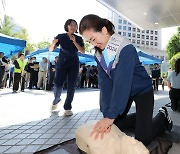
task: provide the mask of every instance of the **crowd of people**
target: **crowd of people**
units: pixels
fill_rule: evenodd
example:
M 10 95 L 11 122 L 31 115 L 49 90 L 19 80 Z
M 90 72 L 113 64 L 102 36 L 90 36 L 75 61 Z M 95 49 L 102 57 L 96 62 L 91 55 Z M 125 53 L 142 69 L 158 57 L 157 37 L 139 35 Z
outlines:
M 40 90 L 40 89 L 52 91 L 53 90 L 55 73 L 57 61 L 58 61 L 58 56 L 54 57 L 54 61 L 49 62 L 47 58 L 43 57 L 41 62 L 36 62 L 36 57 L 32 57 L 27 60 L 28 61 L 24 60 L 24 54 L 20 53 L 17 59 L 12 61 L 6 57 L 5 57 L 3 52 L 0 52 L 1 61 L 0 62 L 0 88 L 13 88 L 13 92 L 18 92 L 19 88 L 23 93 L 25 88 L 28 89 L 35 89 Z M 76 84 L 76 88 L 98 88 L 98 84 L 97 73 L 98 75 L 97 67 L 93 65 L 93 66 L 82 64 L 80 64 L 79 72 L 78 77 Z M 64 85 L 64 89 L 68 88 L 67 87 L 67 82 L 65 82 Z M 20 66 L 19 65 L 25 65 L 23 66 L 18 67 Z M 24 62 L 23 64 L 20 62 Z

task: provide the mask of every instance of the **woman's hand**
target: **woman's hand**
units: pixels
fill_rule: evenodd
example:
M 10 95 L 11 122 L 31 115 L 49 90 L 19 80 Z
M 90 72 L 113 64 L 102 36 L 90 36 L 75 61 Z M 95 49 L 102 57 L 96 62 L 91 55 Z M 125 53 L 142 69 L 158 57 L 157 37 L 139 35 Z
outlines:
M 57 40 L 54 36 L 54 40 L 53 40 L 51 45 L 48 47 L 49 51 L 53 51 L 56 47 L 56 43 L 58 42 L 58 38 Z
M 70 40 L 73 40 L 71 41 L 76 42 L 75 36 L 73 35 L 69 35 Z
M 59 40 L 54 37 L 54 41 L 53 39 L 52 44 L 53 45 L 55 46 L 58 41 Z
M 94 127 L 92 133 L 91 131 L 90 137 L 94 135 L 92 134 L 95 134 L 95 141 L 97 139 L 99 135 L 101 135 L 101 139 L 105 138 L 104 137 L 104 133 L 109 133 L 112 125 L 114 121 L 114 119 L 104 118 L 100 120 L 99 120 Z
M 84 47 L 80 46 L 76 41 L 76 39 L 74 35 L 72 35 L 68 34 L 68 35 L 70 39 L 70 41 L 71 39 L 74 45 L 75 45 L 79 52 L 80 51 L 81 53 L 85 53 L 85 51 Z

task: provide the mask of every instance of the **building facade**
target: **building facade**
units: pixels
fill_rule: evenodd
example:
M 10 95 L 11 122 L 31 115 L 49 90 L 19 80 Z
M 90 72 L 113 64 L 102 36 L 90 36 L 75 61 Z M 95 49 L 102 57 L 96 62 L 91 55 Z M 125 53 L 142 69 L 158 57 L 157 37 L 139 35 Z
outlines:
M 163 50 L 161 50 L 161 29 L 159 30 L 142 30 L 137 27 L 136 27 L 133 25 L 128 21 L 122 17 L 117 14 L 113 12 L 112 11 L 111 20 L 114 24 L 115 25 L 116 33 L 118 33 L 123 36 L 129 39 L 132 43 L 134 45 L 141 50 L 147 53 L 148 54 L 152 55 L 165 61 L 167 60 L 167 55 L 165 51 Z

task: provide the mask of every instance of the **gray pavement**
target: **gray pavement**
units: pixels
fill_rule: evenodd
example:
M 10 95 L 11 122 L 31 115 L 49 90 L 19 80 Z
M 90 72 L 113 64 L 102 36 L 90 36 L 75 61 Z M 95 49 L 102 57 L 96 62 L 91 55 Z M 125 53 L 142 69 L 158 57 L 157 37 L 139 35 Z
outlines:
M 82 124 L 90 120 L 102 119 L 102 115 L 99 111 L 99 89 L 77 89 L 76 92 L 73 103 L 73 109 L 74 115 L 70 117 L 63 117 L 63 101 L 55 112 L 51 113 L 50 110 L 51 103 L 53 99 L 53 93 L 40 90 L 27 90 L 23 93 L 21 92 L 13 94 L 11 89 L 1 89 L 0 92 L 0 153 L 32 153 L 39 150 L 47 148 L 51 146 L 73 138 L 75 137 L 75 130 Z M 154 115 L 158 113 L 158 109 L 162 106 L 166 104 L 170 101 L 168 97 L 168 90 L 166 86 L 164 91 L 160 89 L 159 91 L 155 91 L 155 102 Z M 180 126 L 180 113 L 174 112 L 169 108 L 168 109 L 169 113 L 173 120 L 174 124 Z M 180 148 L 178 143 L 169 153 L 172 154 L 180 154 Z M 62 100 L 64 100 L 66 95 L 64 90 L 62 96 Z M 134 104 L 131 108 L 130 112 L 135 112 Z

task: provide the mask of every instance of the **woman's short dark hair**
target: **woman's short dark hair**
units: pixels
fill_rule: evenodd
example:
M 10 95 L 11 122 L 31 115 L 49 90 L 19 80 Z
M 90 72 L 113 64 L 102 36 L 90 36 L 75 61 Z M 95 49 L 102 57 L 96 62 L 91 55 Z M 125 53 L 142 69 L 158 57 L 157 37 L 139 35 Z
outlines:
M 71 22 L 75 22 L 77 26 L 78 27 L 78 25 L 77 22 L 74 19 L 69 19 L 65 22 L 64 29 L 66 32 L 68 32 L 68 25 L 70 25 L 71 24 Z M 77 29 L 75 33 L 77 33 Z M 77 28 L 78 29 L 78 28 Z
M 18 57 L 25 56 L 23 53 L 19 53 Z
M 177 76 L 180 72 L 180 58 L 176 60 L 178 61 L 175 62 L 175 70 Z
M 89 30 L 92 29 L 96 32 L 101 32 L 103 27 L 106 27 L 109 34 L 112 35 L 115 33 L 115 28 L 111 21 L 108 20 L 100 17 L 96 15 L 92 14 L 90 14 L 85 16 L 81 19 L 79 27 L 79 31 L 81 35 L 82 35 L 85 30 Z

